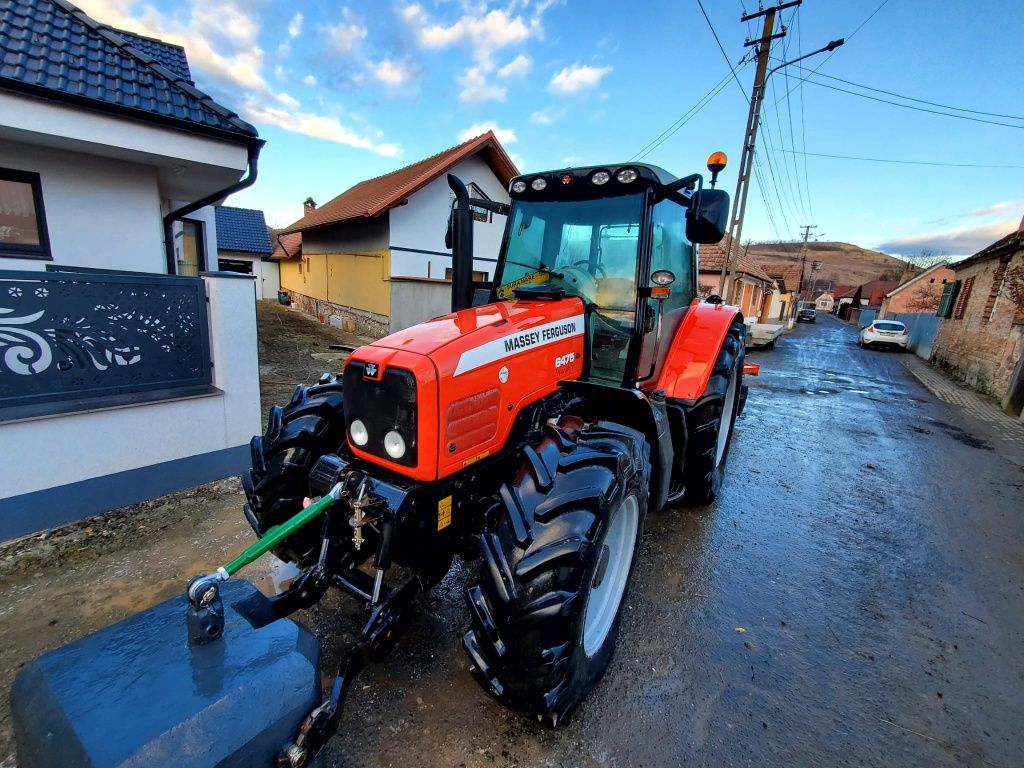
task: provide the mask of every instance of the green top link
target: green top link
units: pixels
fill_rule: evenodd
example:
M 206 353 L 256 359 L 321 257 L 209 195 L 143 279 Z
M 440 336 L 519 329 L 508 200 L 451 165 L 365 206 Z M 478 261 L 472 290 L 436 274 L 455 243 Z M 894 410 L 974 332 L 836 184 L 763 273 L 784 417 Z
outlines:
M 247 566 L 291 536 L 315 519 L 336 501 L 341 489 L 341 484 L 338 484 L 326 495 L 288 520 L 267 530 L 262 538 L 251 545 L 224 566 L 223 570 L 230 576 Z

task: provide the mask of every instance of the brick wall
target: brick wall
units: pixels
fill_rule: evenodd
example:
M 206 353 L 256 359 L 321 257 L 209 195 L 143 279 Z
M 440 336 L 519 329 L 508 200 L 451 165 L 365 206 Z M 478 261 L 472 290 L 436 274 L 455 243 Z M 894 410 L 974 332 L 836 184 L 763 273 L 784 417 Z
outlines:
M 1014 367 L 1024 350 L 1024 324 L 1014 322 L 1019 313 L 1003 282 L 1006 270 L 1024 266 L 1024 250 L 1013 254 L 997 257 L 956 269 L 956 279 L 961 281 L 961 293 L 952 317 L 941 320 L 934 346 L 933 361 L 970 386 L 999 399 L 1006 394 Z M 969 295 L 962 301 L 965 287 L 972 278 Z

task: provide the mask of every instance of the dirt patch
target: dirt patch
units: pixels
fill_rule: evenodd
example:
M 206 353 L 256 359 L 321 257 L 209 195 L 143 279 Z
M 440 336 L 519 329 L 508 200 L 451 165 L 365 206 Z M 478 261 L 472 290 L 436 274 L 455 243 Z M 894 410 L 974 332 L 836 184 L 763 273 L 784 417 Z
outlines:
M 348 353 L 344 350 L 331 350 L 330 345 L 343 345 L 353 348 L 369 343 L 372 339 L 344 332 L 296 310 L 276 303 L 264 301 L 257 303 L 261 392 L 261 404 L 265 426 L 267 412 L 272 405 L 287 403 L 297 385 L 315 383 L 323 372 L 338 374 Z

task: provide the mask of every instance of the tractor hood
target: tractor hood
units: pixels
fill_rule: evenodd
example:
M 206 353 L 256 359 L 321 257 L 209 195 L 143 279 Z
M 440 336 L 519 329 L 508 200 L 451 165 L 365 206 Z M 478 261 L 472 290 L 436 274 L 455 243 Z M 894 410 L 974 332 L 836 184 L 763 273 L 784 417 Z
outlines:
M 370 346 L 412 352 L 430 357 L 450 346 L 453 353 L 473 350 L 484 344 L 512 336 L 513 351 L 541 345 L 554 341 L 562 335 L 543 326 L 579 317 L 581 324 L 584 311 L 582 300 L 566 299 L 561 301 L 516 300 L 493 303 L 456 312 L 433 319 L 375 341 Z M 535 337 L 527 332 L 538 332 Z M 517 339 L 521 335 L 528 338 Z
M 579 298 L 551 300 L 520 299 L 471 308 L 430 320 L 357 349 L 346 361 L 344 375 L 346 421 L 351 425 L 358 420 L 358 445 L 349 434 L 349 447 L 355 456 L 416 480 L 429 481 L 446 477 L 500 451 L 521 409 L 556 391 L 559 381 L 579 379 L 584 369 L 585 307 Z M 389 452 L 385 439 L 394 431 L 403 438 L 403 448 Z

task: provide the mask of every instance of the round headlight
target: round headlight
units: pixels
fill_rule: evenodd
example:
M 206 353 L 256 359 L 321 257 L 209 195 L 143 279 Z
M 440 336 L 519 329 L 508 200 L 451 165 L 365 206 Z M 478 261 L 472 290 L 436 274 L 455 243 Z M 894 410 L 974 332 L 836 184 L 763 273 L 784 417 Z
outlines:
M 546 179 L 539 177 L 534 179 L 531 183 L 531 188 L 535 191 L 541 191 L 545 189 L 547 185 Z
M 513 183 L 511 188 L 514 193 L 522 193 L 526 191 L 527 186 L 525 182 L 526 181 L 518 180 Z
M 364 424 L 359 420 L 354 420 L 351 424 L 349 429 L 352 440 L 357 446 L 364 446 L 368 443 L 369 437 L 368 432 Z
M 392 430 L 385 435 L 384 442 L 385 450 L 390 457 L 397 460 L 402 458 L 406 452 L 406 445 L 404 440 L 399 432 Z
M 596 185 L 605 185 L 611 178 L 610 172 L 601 170 L 593 173 L 591 177 L 592 183 Z
M 636 180 L 639 175 L 635 169 L 629 168 L 618 171 L 615 178 L 621 183 L 630 183 Z

